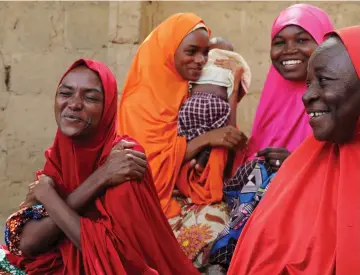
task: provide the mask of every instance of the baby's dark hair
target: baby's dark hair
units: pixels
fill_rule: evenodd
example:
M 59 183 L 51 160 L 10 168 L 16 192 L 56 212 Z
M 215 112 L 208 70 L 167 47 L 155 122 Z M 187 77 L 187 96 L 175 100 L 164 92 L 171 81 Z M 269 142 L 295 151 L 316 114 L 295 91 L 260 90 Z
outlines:
M 224 39 L 220 37 L 214 37 L 210 39 L 210 50 L 213 49 L 217 48 L 218 49 L 226 50 L 230 51 L 234 51 L 233 45 L 227 40 Z

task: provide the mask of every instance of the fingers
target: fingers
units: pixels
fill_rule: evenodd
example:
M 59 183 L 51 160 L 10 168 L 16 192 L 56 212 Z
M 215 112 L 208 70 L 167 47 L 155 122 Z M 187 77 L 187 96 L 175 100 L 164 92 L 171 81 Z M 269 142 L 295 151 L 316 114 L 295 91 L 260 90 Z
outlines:
M 139 158 L 146 160 L 146 155 L 144 153 L 130 149 L 114 149 L 113 148 L 112 153 L 122 153 L 126 155 L 132 155 Z
M 138 165 L 145 168 L 147 167 L 147 163 L 146 159 L 140 158 L 136 156 L 129 154 L 126 155 L 126 156 L 131 159 Z
M 144 153 L 130 149 L 126 149 L 124 150 L 127 156 L 129 154 L 142 159 L 146 160 L 146 155 Z
M 230 143 L 231 143 L 232 148 L 234 148 L 238 147 L 243 146 L 247 143 L 248 139 L 246 135 L 238 130 L 236 128 L 236 131 L 233 131 L 229 133 L 226 137 L 226 140 Z
M 195 168 L 196 172 L 201 173 L 204 171 L 204 167 L 199 164 L 196 164 L 194 168 Z
M 197 164 L 196 159 L 192 159 L 189 163 L 190 168 L 194 168 L 196 164 Z
M 120 142 L 116 144 L 113 148 L 113 150 L 123 150 L 129 148 L 133 148 L 136 144 L 137 143 L 127 141 L 125 140 L 121 140 Z
M 267 157 L 267 154 L 270 152 L 271 148 L 269 147 L 264 149 L 263 149 L 259 151 L 255 154 L 255 156 L 260 157 Z
M 25 207 L 27 208 L 37 204 L 37 201 L 34 199 L 26 199 L 26 200 L 22 202 L 19 206 L 21 208 L 25 208 Z
M 271 167 L 276 168 L 278 169 L 281 165 L 282 163 L 282 161 L 278 159 L 269 159 L 266 161 Z
M 39 181 L 36 181 L 30 184 L 29 185 L 29 190 L 33 188 L 35 185 L 39 183 Z
M 142 180 L 145 172 L 145 169 L 144 171 L 132 170 L 131 176 L 130 174 L 128 177 L 129 179 L 127 180 L 134 180 L 138 181 Z
M 270 152 L 268 153 L 266 158 L 268 159 L 279 160 L 282 162 L 287 158 L 287 154 L 282 152 L 281 153 L 277 152 Z
M 214 63 L 217 65 L 220 65 L 228 62 L 228 60 L 226 59 L 216 59 Z
M 147 167 L 147 161 L 143 159 L 139 158 L 129 154 L 129 155 L 125 156 L 127 157 L 126 163 L 124 163 L 125 167 L 127 167 L 128 173 L 127 171 L 127 176 L 128 176 L 132 179 L 136 178 L 137 179 L 142 179 L 142 178 L 146 171 Z
M 227 69 L 232 69 L 233 65 L 230 60 L 222 59 L 218 59 L 215 61 L 215 65 L 219 67 L 221 67 Z
M 129 170 L 126 176 L 125 177 L 126 180 L 142 180 L 145 173 L 146 172 L 146 168 L 140 166 L 134 163 L 133 163 L 129 165 L 128 170 Z

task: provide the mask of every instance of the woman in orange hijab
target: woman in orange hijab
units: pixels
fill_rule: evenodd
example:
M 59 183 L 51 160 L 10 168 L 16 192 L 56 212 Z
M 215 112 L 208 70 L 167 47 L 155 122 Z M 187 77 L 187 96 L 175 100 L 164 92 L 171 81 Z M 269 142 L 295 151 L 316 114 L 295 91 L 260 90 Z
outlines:
M 359 205 L 360 181 L 360 123 L 359 119 L 360 113 L 360 26 L 354 26 L 331 33 L 323 44 L 316 49 L 310 59 L 307 78 L 308 90 L 303 96 L 303 100 L 313 133 L 285 162 L 274 179 L 266 195 L 247 223 L 239 240 L 228 274 L 232 275 L 279 274 L 319 274 L 323 275 L 338 274 L 360 274 L 360 209 Z
M 135 137 L 144 148 L 149 162 L 162 208 L 167 217 L 179 242 L 185 253 L 195 264 L 199 268 L 206 264 L 209 245 L 223 228 L 228 219 L 226 205 L 222 202 L 223 174 L 226 161 L 228 148 L 236 148 L 241 142 L 243 138 L 241 132 L 234 127 L 229 126 L 211 131 L 198 137 L 187 143 L 185 137 L 179 137 L 177 131 L 178 113 L 183 102 L 187 99 L 189 92 L 188 81 L 196 81 L 200 76 L 203 67 L 207 60 L 210 31 L 200 17 L 190 13 L 182 13 L 171 16 L 152 31 L 139 48 L 133 61 L 124 86 L 119 106 L 118 122 L 118 134 L 127 133 Z M 194 172 L 189 163 L 199 152 L 208 146 L 213 148 L 207 165 L 201 175 Z

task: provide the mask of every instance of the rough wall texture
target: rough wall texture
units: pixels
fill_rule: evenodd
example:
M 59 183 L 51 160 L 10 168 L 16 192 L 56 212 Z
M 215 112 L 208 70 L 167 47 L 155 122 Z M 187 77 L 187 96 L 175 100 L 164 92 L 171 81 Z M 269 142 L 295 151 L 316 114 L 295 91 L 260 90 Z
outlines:
M 44 161 L 43 152 L 52 142 L 56 127 L 53 117 L 53 98 L 57 82 L 68 66 L 79 57 L 95 58 L 107 63 L 116 76 L 121 87 L 130 63 L 139 43 L 157 24 L 173 13 L 190 11 L 201 15 L 212 29 L 214 35 L 224 37 L 232 41 L 238 51 L 248 60 L 253 72 L 252 94 L 243 100 L 239 108 L 239 121 L 245 132 L 249 133 L 261 90 L 269 65 L 269 35 L 272 22 L 278 13 L 292 2 L 147 2 L 0 2 L 0 188 L 0 225 L 13 210 L 14 211 L 27 192 L 27 186 L 33 179 L 37 169 L 42 168 Z M 328 12 L 333 19 L 336 27 L 358 24 L 359 7 L 357 3 L 313 2 Z

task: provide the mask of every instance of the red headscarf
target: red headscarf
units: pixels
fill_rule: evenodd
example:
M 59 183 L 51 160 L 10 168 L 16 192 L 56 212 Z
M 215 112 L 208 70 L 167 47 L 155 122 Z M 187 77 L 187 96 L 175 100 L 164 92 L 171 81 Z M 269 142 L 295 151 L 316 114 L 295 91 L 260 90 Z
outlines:
M 102 63 L 92 60 L 81 59 L 72 64 L 60 80 L 59 85 L 68 72 L 82 64 L 97 73 L 102 83 L 104 92 L 104 102 L 103 115 L 95 135 L 87 144 L 76 144 L 69 138 L 63 135 L 58 128 L 53 146 L 46 150 L 45 155 L 47 160 L 44 169 L 38 172 L 38 175 L 43 173 L 53 178 L 60 192 L 65 192 L 67 195 L 75 189 L 100 166 L 104 163 L 112 148 L 115 141 L 119 141 L 116 134 L 117 89 L 116 80 L 109 68 Z
M 274 179 L 269 190 L 262 201 L 249 220 L 238 242 L 228 275 L 254 274 L 319 274 L 323 275 L 338 274 L 360 274 L 360 208 L 359 204 L 360 184 L 360 125 L 358 125 L 353 138 L 350 142 L 340 145 L 327 142 L 318 142 L 312 135 L 294 152 L 284 164 Z M 350 56 L 358 76 L 360 77 L 360 26 L 342 29 L 336 32 L 343 42 Z
M 82 253 L 67 239 L 63 240 L 53 251 L 43 254 L 35 259 L 21 259 L 8 257 L 12 263 L 24 269 L 29 274 L 85 274 L 129 274 L 199 274 L 181 250 L 161 209 L 149 170 L 145 175 L 143 182 L 126 182 L 119 186 L 108 189 L 105 195 L 95 201 L 95 219 L 87 213 L 81 219 L 81 239 Z M 39 171 L 38 175 L 43 173 L 55 179 L 57 189 L 64 197 L 75 189 L 100 166 L 104 163 L 114 144 L 123 139 L 134 141 L 127 137 L 116 136 L 117 87 L 115 78 L 109 69 L 103 64 L 97 61 L 80 59 L 71 66 L 64 76 L 77 66 L 84 65 L 98 74 L 102 83 L 104 92 L 104 109 L 102 118 L 95 135 L 85 144 L 75 144 L 70 138 L 66 137 L 58 129 L 53 146 L 46 151 L 46 163 L 43 171 Z M 144 152 L 143 148 L 138 145 L 133 149 Z

